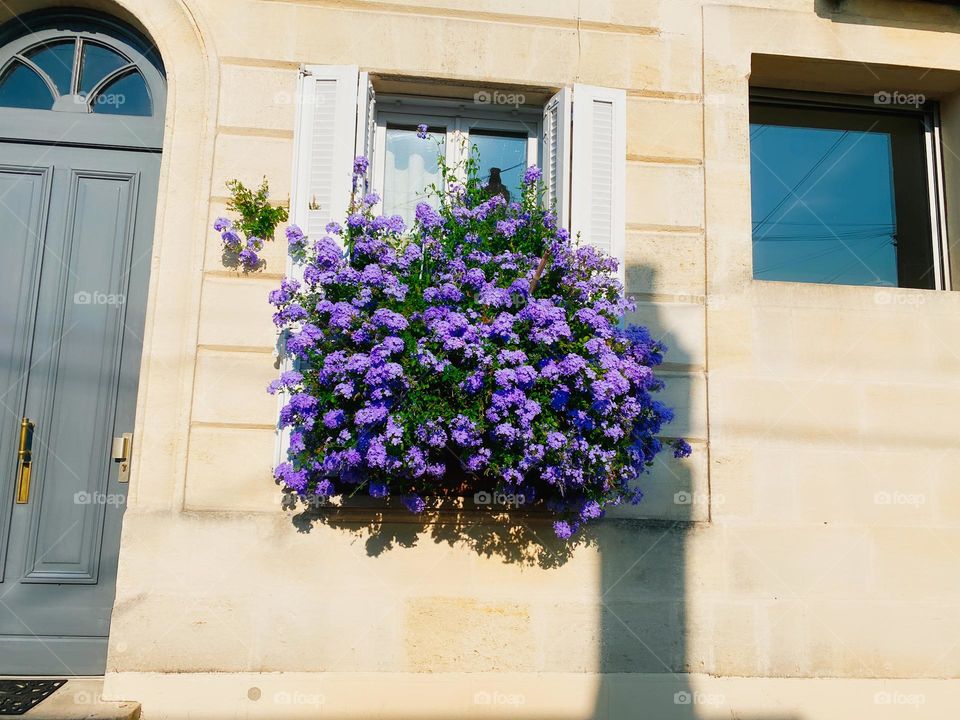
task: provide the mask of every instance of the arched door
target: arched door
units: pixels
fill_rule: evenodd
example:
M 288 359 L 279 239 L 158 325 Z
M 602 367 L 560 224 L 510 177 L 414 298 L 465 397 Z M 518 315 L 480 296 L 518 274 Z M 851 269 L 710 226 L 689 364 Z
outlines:
M 82 675 L 103 673 L 115 582 L 121 522 L 125 502 L 150 266 L 166 96 L 162 64 L 148 43 L 134 31 L 109 19 L 83 13 L 55 12 L 23 16 L 0 29 L 0 243 L 4 259 L 0 266 L 0 666 L 0 675 Z

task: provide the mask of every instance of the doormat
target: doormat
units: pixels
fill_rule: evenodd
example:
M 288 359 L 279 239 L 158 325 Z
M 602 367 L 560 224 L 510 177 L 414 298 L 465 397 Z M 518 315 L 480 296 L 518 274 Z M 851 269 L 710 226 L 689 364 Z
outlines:
M 65 679 L 24 680 L 0 680 L 0 716 L 17 716 L 22 715 L 50 696 L 67 682 Z

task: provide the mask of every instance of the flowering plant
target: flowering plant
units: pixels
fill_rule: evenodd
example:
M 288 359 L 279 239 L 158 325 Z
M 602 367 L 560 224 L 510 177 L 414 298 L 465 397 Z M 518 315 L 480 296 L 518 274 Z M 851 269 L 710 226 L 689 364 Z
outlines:
M 241 218 L 235 223 L 225 218 L 217 218 L 213 228 L 221 235 L 224 263 L 230 266 L 242 268 L 244 272 L 252 272 L 261 268 L 264 263 L 259 254 L 263 247 L 264 238 L 272 240 L 277 226 L 288 219 L 288 212 L 285 207 L 272 205 L 269 201 L 269 184 L 265 178 L 255 193 L 238 180 L 231 180 L 226 183 L 231 196 L 227 204 L 227 209 L 237 212 Z
M 446 494 L 482 491 L 540 500 L 557 515 L 553 530 L 568 539 L 583 523 L 601 516 L 607 506 L 641 499 L 642 493 L 633 483 L 663 447 L 658 435 L 673 413 L 652 395 L 663 387 L 652 369 L 662 361 L 665 348 L 642 327 L 619 325 L 624 313 L 632 309 L 615 277 L 616 261 L 588 245 L 579 245 L 542 204 L 541 170 L 533 166 L 525 172 L 520 199 L 512 203 L 481 183 L 475 156 L 458 169 L 440 162 L 442 183 L 432 188 L 434 203 L 419 203 L 413 228 L 407 233 L 402 218 L 373 215 L 380 197 L 362 192 L 369 162 L 360 156 L 354 164 L 354 198 L 344 225 L 330 222 L 323 237 L 308 239 L 296 225 L 286 230 L 291 252 L 302 268 L 302 280 L 287 277 L 270 296 L 276 325 L 287 333 L 286 348 L 299 365 L 272 383 L 269 391 L 287 394 L 279 425 L 290 429 L 289 458 L 274 471 L 285 487 L 307 499 L 366 493 L 374 497 L 397 495 L 411 512 L 423 513 L 431 499 Z M 683 440 L 673 443 L 677 458 L 690 454 Z

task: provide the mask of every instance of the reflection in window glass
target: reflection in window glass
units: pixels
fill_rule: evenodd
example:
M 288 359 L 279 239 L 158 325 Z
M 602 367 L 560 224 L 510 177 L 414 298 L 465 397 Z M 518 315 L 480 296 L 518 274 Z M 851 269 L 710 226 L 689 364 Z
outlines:
M 470 130 L 469 143 L 479 155 L 480 169 L 480 176 L 484 183 L 489 183 L 491 170 L 497 167 L 500 171 L 501 181 L 509 191 L 511 200 L 515 201 L 519 200 L 523 175 L 527 167 L 527 137 L 522 135 L 475 130 Z
M 83 54 L 79 90 L 82 95 L 87 95 L 97 84 L 111 73 L 128 64 L 128 60 L 118 53 L 106 47 L 86 41 L 83 46 Z
M 0 79 L 0 106 L 5 107 L 48 110 L 52 108 L 54 99 L 50 91 L 45 83 L 35 71 L 15 61 Z
M 441 154 L 445 152 L 445 128 L 431 129 L 427 139 L 420 139 L 415 128 L 387 127 L 386 132 L 384 184 L 383 189 L 383 215 L 400 215 L 409 229 L 413 225 L 416 205 L 425 201 L 436 207 L 436 198 L 426 196 L 425 189 L 442 181 L 437 162 Z
M 72 82 L 75 48 L 75 41 L 71 40 L 57 41 L 38 46 L 28 51 L 24 54 L 46 73 L 54 83 L 61 95 L 69 95 L 72 91 Z
M 90 104 L 94 113 L 117 115 L 151 116 L 152 112 L 152 105 L 145 81 L 139 72 L 133 72 L 124 75 L 107 85 Z
M 753 107 L 751 129 L 751 164 L 753 259 L 754 275 L 756 279 L 858 285 L 934 287 L 933 263 L 921 122 L 919 118 L 848 111 L 784 107 Z

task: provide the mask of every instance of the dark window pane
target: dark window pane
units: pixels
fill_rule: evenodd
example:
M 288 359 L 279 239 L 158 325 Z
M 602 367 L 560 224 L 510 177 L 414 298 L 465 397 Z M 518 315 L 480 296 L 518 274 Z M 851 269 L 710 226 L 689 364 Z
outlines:
M 500 133 L 488 131 L 470 130 L 470 143 L 479 155 L 480 169 L 480 177 L 485 182 L 489 182 L 491 169 L 496 168 L 500 170 L 501 181 L 507 188 L 513 201 L 519 200 L 523 175 L 527 167 L 527 137 L 518 134 Z
M 427 139 L 419 139 L 416 128 L 388 127 L 386 131 L 384 180 L 382 210 L 384 215 L 401 215 L 408 229 L 413 226 L 416 205 L 423 201 L 437 207 L 437 198 L 425 194 L 430 186 L 442 182 L 437 159 L 445 152 L 445 128 L 431 128 Z
M 14 62 L 0 79 L 0 106 L 33 109 L 51 110 L 54 99 L 48 87 L 36 72 L 18 62 Z
M 110 83 L 91 103 L 92 110 L 96 113 L 118 115 L 150 116 L 152 112 L 152 105 L 147 87 L 142 75 L 138 72 L 131 72 Z
M 757 279 L 858 285 L 934 287 L 933 260 L 921 117 L 796 106 L 754 105 L 751 112 L 751 169 L 754 275 Z
M 75 49 L 75 41 L 71 39 L 47 43 L 33 48 L 24 54 L 46 73 L 54 83 L 61 95 L 68 95 L 72 92 L 71 88 Z
M 118 53 L 103 46 L 85 41 L 83 48 L 83 55 L 79 89 L 81 94 L 86 95 L 102 80 L 111 73 L 128 64 L 128 60 Z

